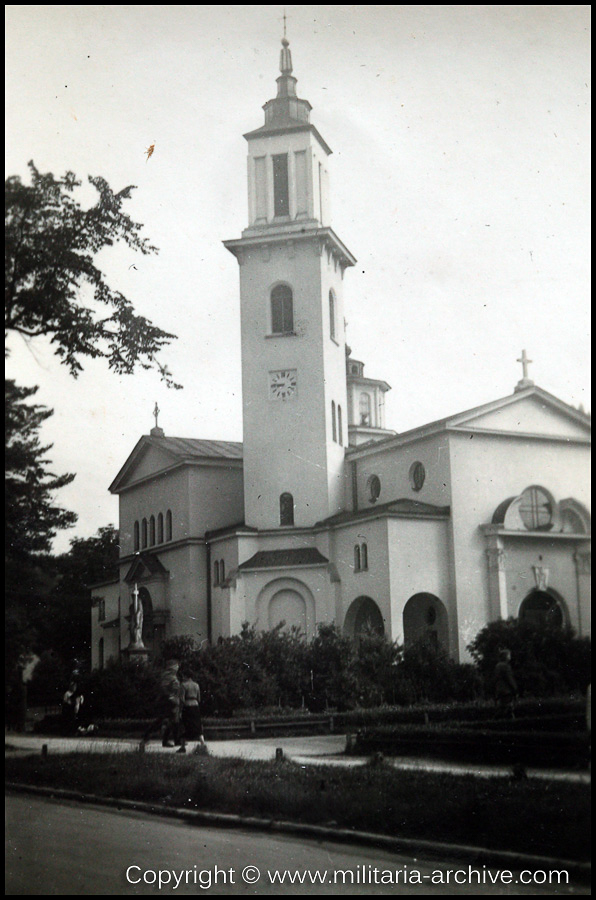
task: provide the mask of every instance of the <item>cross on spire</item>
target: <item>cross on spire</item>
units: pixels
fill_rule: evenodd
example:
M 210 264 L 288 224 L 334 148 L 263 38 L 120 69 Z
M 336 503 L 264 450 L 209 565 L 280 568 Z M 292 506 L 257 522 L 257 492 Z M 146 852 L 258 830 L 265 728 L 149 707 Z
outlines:
M 287 19 L 286 10 L 284 7 L 283 16 L 283 38 L 286 39 L 287 35 L 287 27 L 286 29 L 287 23 Z
M 521 353 L 521 357 L 516 360 L 518 362 L 522 365 L 523 376 L 516 386 L 515 391 L 517 392 L 528 387 L 532 387 L 535 383 L 528 377 L 528 366 L 533 362 L 527 356 L 525 348 Z
M 533 361 L 527 358 L 526 351 L 525 348 L 522 352 L 521 357 L 515 361 L 522 363 L 523 374 L 523 378 L 526 379 L 528 378 L 528 365 Z
M 151 431 L 151 435 L 155 437 L 164 437 L 164 431 L 159 427 L 158 422 L 158 418 L 160 410 L 156 401 L 154 408 L 153 413 L 155 420 L 155 424 Z

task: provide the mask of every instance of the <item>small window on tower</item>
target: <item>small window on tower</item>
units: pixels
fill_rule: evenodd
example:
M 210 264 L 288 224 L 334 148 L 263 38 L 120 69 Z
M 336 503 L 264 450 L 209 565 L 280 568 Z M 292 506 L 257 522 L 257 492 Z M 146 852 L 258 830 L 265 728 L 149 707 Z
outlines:
M 360 425 L 367 426 L 371 426 L 371 396 L 367 393 L 360 393 L 359 403 Z
M 330 289 L 329 294 L 329 313 L 330 333 L 330 337 L 335 340 L 336 336 L 336 311 L 335 306 L 336 306 L 334 293 Z
M 276 217 L 289 216 L 289 191 L 288 168 L 288 154 L 279 154 L 273 156 L 273 176 L 274 198 L 274 214 Z
M 338 428 L 338 443 L 343 447 L 343 433 L 342 416 L 342 412 L 341 405 L 338 404 L 337 409 L 337 414 L 338 418 L 337 422 Z
M 294 502 L 292 494 L 285 492 L 280 496 L 280 526 L 289 526 L 294 525 Z
M 275 286 L 271 293 L 271 334 L 293 334 L 293 296 L 291 288 L 288 285 L 283 284 Z

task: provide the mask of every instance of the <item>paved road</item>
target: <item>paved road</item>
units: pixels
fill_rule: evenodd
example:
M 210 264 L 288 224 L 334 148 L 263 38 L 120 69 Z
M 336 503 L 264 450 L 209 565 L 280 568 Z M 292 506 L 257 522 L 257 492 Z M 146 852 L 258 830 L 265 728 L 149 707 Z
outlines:
M 497 870 L 478 866 L 472 883 L 453 884 L 468 877 L 468 864 L 416 859 L 373 849 L 244 831 L 200 827 L 165 818 L 22 795 L 9 795 L 6 799 L 7 808 L 6 851 L 6 894 L 11 895 L 105 895 L 222 894 L 234 895 L 369 894 L 535 894 L 590 894 L 589 888 L 552 885 L 478 884 L 478 879 L 497 878 Z M 306 883 L 273 883 L 274 872 L 284 872 L 299 873 Z M 177 888 L 172 880 L 159 888 L 155 881 L 158 870 L 163 870 L 162 881 L 188 873 Z M 313 884 L 311 878 L 324 880 Z
M 209 753 L 215 757 L 239 757 L 248 759 L 267 760 L 275 758 L 276 748 L 281 748 L 286 756 L 301 764 L 323 764 L 341 766 L 363 765 L 368 759 L 364 757 L 347 757 L 343 754 L 347 736 L 335 734 L 303 737 L 276 737 L 239 740 L 208 741 Z M 49 754 L 69 752 L 128 752 L 138 750 L 139 742 L 125 739 L 93 737 L 77 738 L 42 737 L 35 735 L 10 734 L 6 738 L 6 744 L 12 748 L 6 755 L 25 753 L 40 753 L 43 745 L 47 745 Z M 393 757 L 386 761 L 399 768 L 458 774 L 472 774 L 488 777 L 511 777 L 511 767 L 443 762 L 439 760 L 405 757 Z M 528 768 L 527 777 L 590 783 L 591 776 L 589 771 L 570 771 Z M 156 740 L 147 744 L 147 753 L 172 753 L 176 751 L 162 748 L 160 741 Z M 188 752 L 192 753 L 196 744 L 188 744 Z

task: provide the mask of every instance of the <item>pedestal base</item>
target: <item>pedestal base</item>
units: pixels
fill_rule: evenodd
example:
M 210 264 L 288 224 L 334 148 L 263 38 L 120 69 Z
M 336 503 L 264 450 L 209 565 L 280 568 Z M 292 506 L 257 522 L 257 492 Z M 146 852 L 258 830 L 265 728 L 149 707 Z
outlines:
M 131 661 L 145 664 L 148 659 L 150 651 L 143 646 L 129 645 L 130 646 L 123 651 L 126 657 Z

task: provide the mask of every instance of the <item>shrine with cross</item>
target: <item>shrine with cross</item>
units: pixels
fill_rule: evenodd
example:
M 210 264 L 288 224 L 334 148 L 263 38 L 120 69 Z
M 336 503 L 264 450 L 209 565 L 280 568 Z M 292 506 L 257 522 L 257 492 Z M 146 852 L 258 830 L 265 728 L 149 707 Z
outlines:
M 590 417 L 534 384 L 527 371 L 532 360 L 521 350 L 522 377 L 511 392 L 460 413 L 447 410 L 445 418 L 404 432 L 386 426 L 384 397 L 391 387 L 375 373 L 371 378 L 346 344 L 344 284 L 357 260 L 333 228 L 330 200 L 331 148 L 311 120 L 312 105 L 299 96 L 284 15 L 275 95 L 264 104 L 264 123 L 244 135 L 248 151 L 248 219 L 240 235 L 223 243 L 238 264 L 242 344 L 243 442 L 169 436 L 170 427 L 186 435 L 186 422 L 159 424 L 159 404 L 153 407 L 154 426 L 138 442 L 109 487 L 119 498 L 120 557 L 118 578 L 93 587 L 92 656 L 94 668 L 125 655 L 152 658 L 166 638 L 188 634 L 199 644 L 238 634 L 246 621 L 259 629 L 297 627 L 306 638 L 314 637 L 320 624 L 333 623 L 355 642 L 370 628 L 408 647 L 419 640 L 457 660 L 467 660 L 467 646 L 488 622 L 512 617 L 573 628 L 580 635 L 590 634 L 590 523 L 589 500 Z M 432 390 L 419 372 L 410 372 L 399 389 Z M 324 73 L 303 73 L 311 84 Z M 410 300 L 396 295 L 395 306 Z

